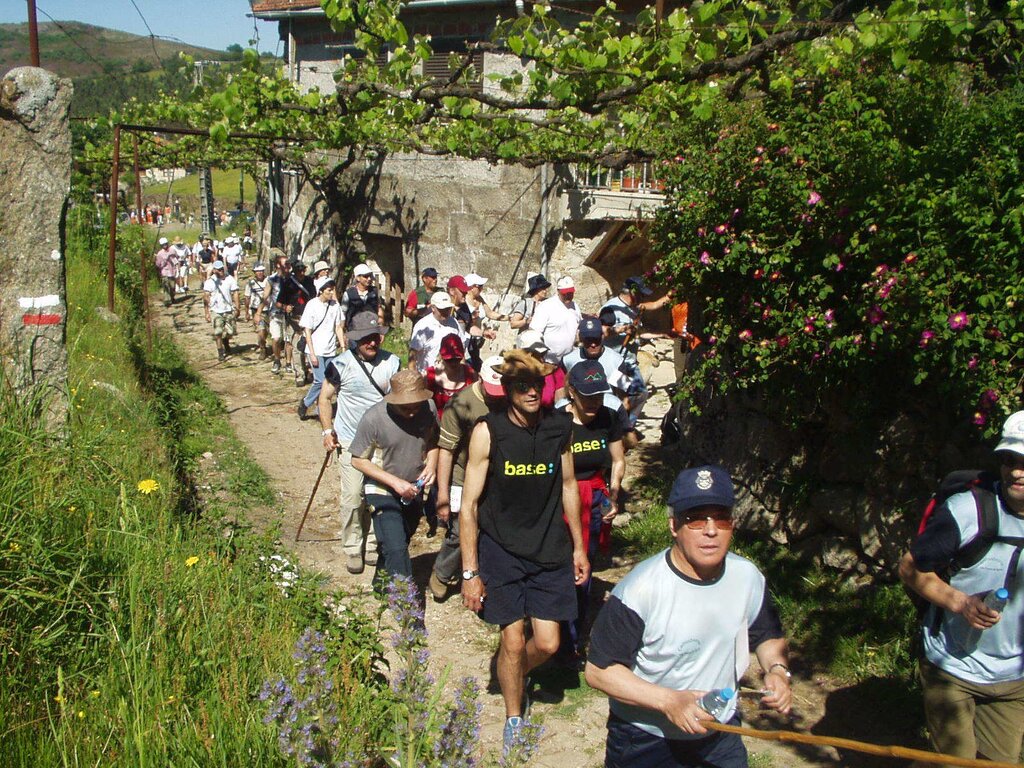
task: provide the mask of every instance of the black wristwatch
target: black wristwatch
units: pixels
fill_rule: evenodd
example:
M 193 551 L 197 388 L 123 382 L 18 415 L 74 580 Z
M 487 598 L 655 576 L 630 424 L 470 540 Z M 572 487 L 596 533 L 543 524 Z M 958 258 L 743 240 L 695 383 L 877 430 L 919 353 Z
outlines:
M 467 581 L 479 576 L 479 571 L 467 569 L 462 572 L 462 579 Z

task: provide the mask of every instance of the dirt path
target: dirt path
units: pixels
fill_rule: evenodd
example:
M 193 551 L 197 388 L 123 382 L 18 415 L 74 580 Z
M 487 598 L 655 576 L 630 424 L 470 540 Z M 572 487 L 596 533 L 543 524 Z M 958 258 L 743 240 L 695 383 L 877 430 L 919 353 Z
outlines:
M 269 475 L 281 503 L 283 540 L 304 566 L 327 574 L 334 585 L 352 590 L 369 590 L 371 569 L 356 577 L 346 572 L 338 534 L 339 481 L 333 467 L 328 468 L 298 544 L 291 543 L 323 458 L 319 423 L 314 419 L 300 423 L 295 409 L 305 389 L 296 388 L 290 374 L 272 376 L 269 362 L 258 361 L 252 327 L 241 321 L 237 341 L 228 360 L 220 363 L 204 317 L 201 298 L 192 293 L 167 310 L 155 302 L 153 312 L 161 326 L 171 328 L 193 367 L 224 402 L 238 436 Z M 553 668 L 534 675 L 540 686 L 533 712 L 545 725 L 545 735 L 532 765 L 548 768 L 571 768 L 602 765 L 607 703 L 603 696 L 585 686 L 574 671 Z M 493 655 L 497 645 L 497 633 L 464 610 L 457 596 L 441 604 L 427 600 L 426 621 L 434 663 L 452 665 L 452 680 L 471 674 L 487 689 L 483 697 L 482 740 L 487 750 L 500 747 L 503 710 L 493 670 Z M 751 765 L 760 768 L 854 764 L 851 760 L 838 760 L 834 750 L 803 750 L 770 742 L 750 740 Z M 795 701 L 800 714 L 792 725 L 801 730 L 810 729 L 824 717 L 826 697 L 835 690 L 826 680 L 795 679 Z M 423 525 L 412 542 L 412 557 L 417 582 L 425 585 L 440 539 L 426 539 Z M 641 450 L 629 457 L 634 469 L 656 462 L 657 419 L 649 418 L 641 425 L 647 436 Z M 602 597 L 629 568 L 597 564 L 594 591 Z M 770 716 L 757 714 L 756 704 L 745 708 L 747 725 L 769 729 L 788 726 Z M 251 521 L 260 528 L 278 522 L 274 513 Z M 665 403 L 653 400 L 647 412 L 661 414 Z

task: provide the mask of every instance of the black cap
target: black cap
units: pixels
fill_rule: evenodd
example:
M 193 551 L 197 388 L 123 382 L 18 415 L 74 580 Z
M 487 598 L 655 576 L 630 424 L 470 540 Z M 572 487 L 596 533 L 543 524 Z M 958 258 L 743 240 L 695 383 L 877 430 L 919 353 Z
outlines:
M 428 267 L 423 269 L 421 273 L 421 277 L 428 277 L 436 279 L 438 277 L 438 273 L 436 269 L 432 267 Z
M 591 359 L 584 359 L 572 367 L 568 373 L 567 382 L 580 395 L 587 396 L 610 393 L 611 389 L 604 370 L 600 363 Z
M 532 296 L 540 291 L 551 287 L 551 283 L 547 280 L 545 276 L 538 274 L 530 277 L 528 281 L 528 295 Z
M 639 293 L 645 296 L 652 294 L 652 290 L 646 286 L 645 282 L 641 276 L 631 276 L 624 281 L 624 289 L 632 293 Z

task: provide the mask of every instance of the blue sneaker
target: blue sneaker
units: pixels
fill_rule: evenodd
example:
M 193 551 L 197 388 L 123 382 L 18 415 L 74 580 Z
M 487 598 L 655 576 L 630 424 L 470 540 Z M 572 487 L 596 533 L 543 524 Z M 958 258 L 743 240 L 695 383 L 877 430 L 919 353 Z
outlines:
M 514 716 L 506 718 L 503 734 L 503 757 L 507 757 L 517 742 L 524 724 L 522 717 Z

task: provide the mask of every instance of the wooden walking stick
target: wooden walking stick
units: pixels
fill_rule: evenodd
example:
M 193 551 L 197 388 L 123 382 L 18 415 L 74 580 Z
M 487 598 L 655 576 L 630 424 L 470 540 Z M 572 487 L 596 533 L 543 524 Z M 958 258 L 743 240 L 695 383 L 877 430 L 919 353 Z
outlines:
M 298 542 L 305 522 L 322 478 L 330 460 L 331 455 L 331 451 L 329 450 L 325 453 L 325 457 L 310 496 L 295 536 L 295 542 Z
M 764 740 L 789 742 L 822 746 L 828 746 L 856 751 L 879 756 L 898 758 L 928 763 L 957 766 L 968 768 L 1021 768 L 1020 764 L 978 759 L 972 759 L 892 745 L 878 745 L 849 739 L 807 734 L 791 731 L 767 731 L 724 724 L 714 721 L 701 721 L 701 725 L 711 730 L 727 732 Z

